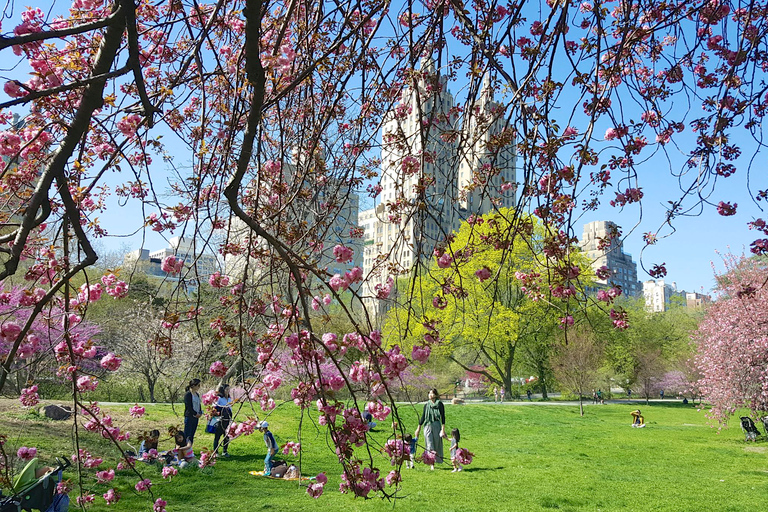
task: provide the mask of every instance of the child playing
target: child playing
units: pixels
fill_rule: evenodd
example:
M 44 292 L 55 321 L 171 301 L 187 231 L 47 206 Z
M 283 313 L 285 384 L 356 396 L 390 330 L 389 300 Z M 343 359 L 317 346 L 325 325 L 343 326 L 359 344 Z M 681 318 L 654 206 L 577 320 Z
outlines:
M 410 458 L 406 465 L 407 467 L 412 469 L 414 468 L 414 464 L 416 452 L 416 448 L 418 437 L 414 437 L 410 434 L 405 434 L 404 441 L 409 444 L 409 448 Z
M 278 446 L 273 435 L 269 429 L 268 421 L 262 421 L 259 426 L 260 431 L 263 433 L 263 438 L 267 449 L 267 453 L 264 460 L 265 467 L 264 472 L 264 476 L 271 476 L 272 468 L 272 459 L 277 452 Z
M 192 442 L 185 437 L 183 432 L 177 432 L 175 435 L 175 441 L 176 447 L 175 451 L 179 466 L 182 469 L 192 464 L 197 463 L 192 446 Z
M 463 467 L 459 462 L 457 456 L 458 449 L 459 449 L 458 445 L 460 438 L 460 434 L 459 429 L 455 428 L 451 432 L 451 438 L 450 455 L 453 468 L 452 472 L 462 471 Z

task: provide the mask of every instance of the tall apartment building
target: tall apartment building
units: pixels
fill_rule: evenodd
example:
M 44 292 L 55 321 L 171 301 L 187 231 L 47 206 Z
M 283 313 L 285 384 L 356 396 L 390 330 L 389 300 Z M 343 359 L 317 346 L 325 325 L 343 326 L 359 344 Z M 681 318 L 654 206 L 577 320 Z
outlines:
M 663 280 L 648 280 L 643 283 L 643 294 L 645 298 L 646 310 L 652 312 L 661 312 L 665 311 L 670 303 L 670 299 L 674 296 L 678 296 L 682 297 L 682 293 L 678 292 L 675 282 L 667 283 Z
M 626 296 L 636 296 L 641 291 L 637 277 L 637 267 L 630 254 L 624 252 L 622 240 L 617 236 L 618 226 L 611 221 L 595 221 L 584 225 L 581 247 L 595 270 L 603 266 L 607 267 L 612 274 L 608 279 L 596 279 L 597 286 L 610 286 L 618 285 Z
M 516 154 L 512 143 L 501 144 L 496 138 L 507 127 L 503 108 L 494 102 L 490 80 L 486 78 L 475 102 L 461 118 L 453 97 L 446 87 L 447 79 L 436 71 L 433 59 L 424 59 L 421 64 L 420 77 L 415 87 L 405 89 L 399 102 L 386 117 L 382 128 L 381 172 L 379 204 L 360 213 L 361 225 L 365 230 L 364 268 L 367 279 L 363 292 L 374 317 L 386 310 L 386 303 L 373 299 L 375 286 L 408 271 L 419 258 L 429 258 L 437 244 L 460 226 L 461 221 L 473 214 L 485 214 L 497 207 L 512 207 L 515 203 Z

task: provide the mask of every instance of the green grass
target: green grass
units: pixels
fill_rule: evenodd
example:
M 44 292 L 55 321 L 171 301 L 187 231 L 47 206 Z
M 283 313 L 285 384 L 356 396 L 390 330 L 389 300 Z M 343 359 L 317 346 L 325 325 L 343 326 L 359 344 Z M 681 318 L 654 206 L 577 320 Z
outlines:
M 662 404 L 641 407 L 648 426 L 643 429 L 630 428 L 629 405 L 588 406 L 582 419 L 576 407 L 559 406 L 472 404 L 461 406 L 447 406 L 448 426 L 462 429 L 462 445 L 475 453 L 475 461 L 461 473 L 452 474 L 448 464 L 433 471 L 422 465 L 412 470 L 403 468 L 404 482 L 393 509 L 401 511 L 455 511 L 482 510 L 519 511 L 739 511 L 768 509 L 768 442 L 746 443 L 737 425 L 720 433 L 709 425 L 703 413 L 689 406 Z M 235 440 L 230 447 L 231 459 L 220 459 L 209 475 L 194 469 L 183 471 L 170 482 L 163 481 L 156 466 L 141 466 L 144 476 L 153 480 L 155 496 L 168 500 L 167 512 L 284 510 L 289 511 L 391 511 L 392 502 L 358 499 L 338 492 L 340 469 L 330 448 L 324 431 L 305 418 L 302 469 L 306 476 L 326 470 L 329 479 L 324 496 L 314 501 L 299 484 L 250 476 L 249 471 L 263 469 L 264 448 L 260 434 Z M 0 425 L 9 435 L 9 446 L 38 446 L 43 456 L 58 449 L 71 453 L 71 441 L 64 436 L 53 439 L 52 432 L 69 427 L 30 416 L 5 414 Z M 115 482 L 123 497 L 118 504 L 108 508 L 101 497 L 108 487 L 85 479 L 85 483 L 99 497 L 91 510 L 135 511 L 151 509 L 146 496 L 133 491 L 136 476 L 122 470 Z M 277 409 L 269 419 L 279 443 L 296 440 L 297 410 L 290 405 Z M 147 416 L 130 428 L 164 427 L 177 421 L 169 406 L 147 406 Z M 404 406 L 400 412 L 409 431 L 415 427 L 415 408 Z M 210 446 L 213 437 L 200 428 L 195 447 Z M 378 464 L 384 476 L 391 468 L 383 457 Z M 379 428 L 374 440 L 382 444 L 388 435 Z M 128 406 L 107 408 L 124 414 Z M 74 472 L 69 469 L 67 476 L 74 479 Z M 171 445 L 167 440 L 161 449 Z

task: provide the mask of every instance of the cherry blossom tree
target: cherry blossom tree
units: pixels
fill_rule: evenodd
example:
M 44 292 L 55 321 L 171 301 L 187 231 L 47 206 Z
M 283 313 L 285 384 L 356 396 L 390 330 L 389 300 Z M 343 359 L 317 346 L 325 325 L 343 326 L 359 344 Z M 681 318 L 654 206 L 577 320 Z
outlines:
M 741 408 L 748 408 L 755 417 L 768 414 L 768 335 L 766 305 L 768 294 L 765 284 L 768 267 L 764 258 L 740 258 L 730 255 L 725 257 L 726 270 L 717 276 L 718 290 L 717 300 L 710 305 L 695 337 L 698 348 L 696 363 L 701 375 L 698 385 L 700 392 L 712 405 L 710 413 L 713 418 L 723 424 Z
M 352 311 L 391 295 L 390 281 L 402 273 L 414 283 L 427 271 L 436 236 L 447 242 L 453 228 L 444 224 L 430 241 L 398 227 L 433 217 L 469 218 L 467 196 L 494 209 L 501 195 L 517 190 L 518 203 L 507 236 L 523 231 L 532 213 L 545 228 L 541 257 L 554 289 L 569 287 L 576 204 L 590 209 L 605 201 L 621 209 L 642 205 L 644 179 L 657 176 L 661 161 L 681 185 L 670 197 L 663 225 L 644 235 L 648 245 L 671 233 L 678 217 L 709 207 L 725 216 L 738 215 L 738 207 L 718 186 L 725 179 L 749 182 L 752 156 L 761 148 L 766 108 L 766 3 L 740 1 L 515 2 L 438 0 L 392 3 L 385 0 L 357 3 L 250 0 L 186 1 L 75 0 L 66 10 L 57 5 L 23 8 L 12 2 L 3 7 L 4 34 L 0 35 L 4 97 L 0 102 L 0 228 L 1 279 L 6 292 L 23 280 L 32 299 L 1 317 L 0 333 L 7 348 L 0 366 L 0 390 L 5 390 L 37 318 L 55 306 L 63 332 L 62 364 L 67 366 L 75 403 L 90 428 L 103 430 L 117 445 L 122 435 L 86 397 L 98 380 L 82 370 L 90 352 L 73 335 L 90 302 L 124 296 L 131 282 L 110 272 L 84 290 L 71 285 L 99 260 L 95 240 L 114 234 L 99 218 L 106 209 L 128 205 L 142 212 L 144 228 L 164 234 L 186 233 L 198 244 L 239 262 L 232 273 L 209 282 L 231 314 L 213 317 L 187 299 L 188 283 L 207 286 L 197 261 L 167 260 L 162 264 L 175 286 L 163 318 L 183 317 L 206 327 L 227 348 L 226 368 L 241 368 L 259 382 L 249 394 L 267 407 L 280 353 L 289 352 L 299 382 L 290 392 L 298 407 L 316 409 L 328 427 L 344 472 L 345 490 L 364 496 L 396 493 L 399 476 L 379 478 L 377 450 L 368 450 L 360 411 L 366 403 L 382 417 L 397 411 L 387 386 L 427 353 L 404 354 L 384 347 L 374 315 Z M 347 264 L 352 244 L 338 242 L 338 226 L 353 240 L 363 234 L 347 213 L 360 193 L 374 197 L 396 240 L 414 249 L 408 265 L 392 264 L 397 254 L 375 254 L 371 276 L 357 264 L 342 272 L 329 272 L 332 262 Z M 456 197 L 435 198 L 436 168 L 459 169 L 461 161 L 480 161 L 464 180 L 448 187 Z M 332 333 L 321 313 L 346 292 L 357 306 L 345 308 L 353 329 Z M 381 157 L 393 147 L 401 155 L 390 171 L 397 186 L 382 192 Z M 522 162 L 515 183 L 500 179 L 501 160 L 512 150 Z M 463 92 L 457 104 L 434 106 L 451 83 Z M 319 368 L 326 363 L 337 367 L 341 381 L 327 382 Z M 611 320 L 619 329 L 628 326 L 625 312 L 613 307 Z M 452 145 L 453 156 L 437 161 L 434 144 Z M 405 136 L 402 125 L 415 119 L 419 144 Z M 756 238 L 750 249 L 757 254 L 768 252 L 768 238 Z M 352 406 L 335 398 L 335 386 L 349 389 Z M 643 263 L 653 277 L 665 275 L 664 264 Z M 85 451 L 75 455 L 83 471 L 93 458 Z M 404 98 L 416 94 L 418 113 L 409 112 Z M 753 219 L 749 226 L 767 235 L 764 219 Z M 185 339 L 171 335 L 161 341 L 170 349 Z M 465 263 L 442 255 L 442 265 L 460 267 Z M 757 202 L 767 198 L 768 190 L 749 190 Z M 401 128 L 380 133 L 393 116 Z M 496 90 L 493 106 L 487 101 L 489 90 Z M 390 299 L 408 303 L 408 293 Z M 94 496 L 81 487 L 83 500 Z

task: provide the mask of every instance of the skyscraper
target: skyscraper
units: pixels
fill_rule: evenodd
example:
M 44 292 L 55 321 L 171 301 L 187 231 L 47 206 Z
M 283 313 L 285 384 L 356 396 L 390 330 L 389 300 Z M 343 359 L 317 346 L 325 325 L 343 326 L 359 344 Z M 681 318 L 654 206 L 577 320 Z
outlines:
M 622 242 L 618 234 L 620 229 L 613 221 L 595 221 L 584 225 L 581 247 L 589 260 L 592 268 L 596 270 L 603 266 L 607 267 L 611 273 L 610 277 L 606 279 L 596 279 L 597 286 L 610 286 L 615 285 L 621 287 L 623 294 L 631 297 L 637 295 L 640 290 L 637 278 L 637 266 L 630 254 L 624 252 Z
M 385 118 L 382 130 L 381 173 L 379 203 L 373 208 L 360 212 L 361 224 L 365 231 L 364 267 L 367 285 L 363 290 L 374 316 L 387 306 L 374 298 L 376 285 L 380 286 L 413 268 L 420 259 L 429 258 L 437 244 L 445 240 L 469 215 L 489 213 L 493 208 L 514 206 L 516 155 L 512 139 L 507 132 L 503 107 L 494 102 L 490 79 L 486 77 L 474 103 L 466 109 L 459 109 L 446 86 L 447 80 L 437 71 L 433 59 L 423 59 L 414 86 L 404 89 L 400 101 Z

